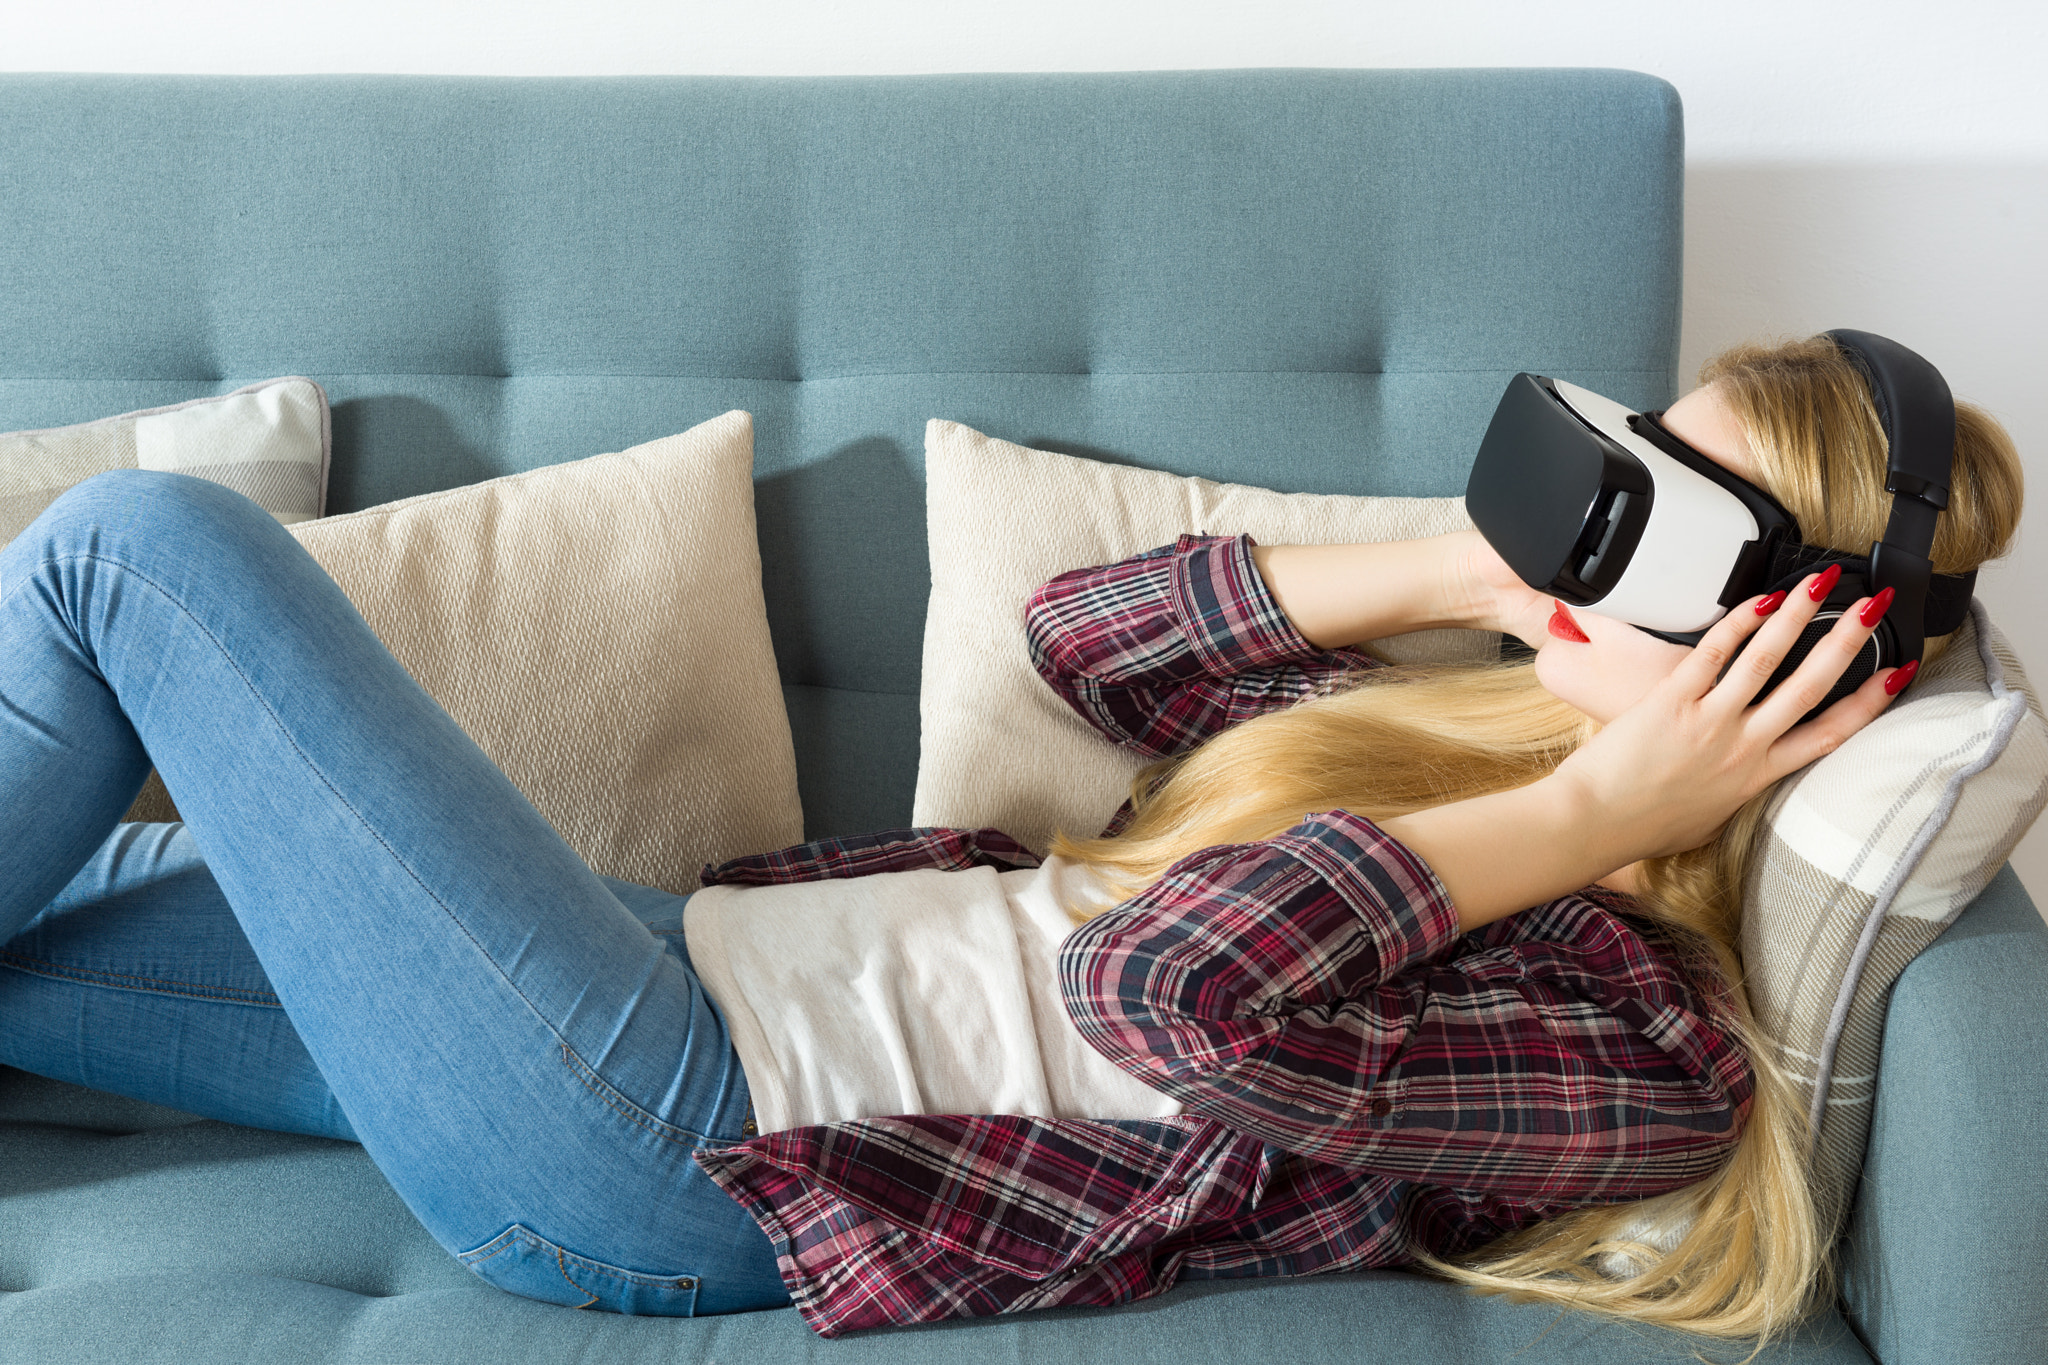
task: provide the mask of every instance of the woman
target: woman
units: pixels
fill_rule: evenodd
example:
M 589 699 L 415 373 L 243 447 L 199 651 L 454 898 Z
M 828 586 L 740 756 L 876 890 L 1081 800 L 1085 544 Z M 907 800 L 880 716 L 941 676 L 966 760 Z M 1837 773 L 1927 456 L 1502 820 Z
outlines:
M 840 841 L 732 864 L 684 910 L 681 899 L 595 877 L 376 642 L 339 592 L 274 523 L 212 485 L 126 472 L 73 491 L 0 555 L 0 1062 L 246 1124 L 359 1140 L 434 1237 L 489 1282 L 536 1299 L 629 1312 L 712 1313 L 795 1302 L 819 1331 L 1147 1295 L 1183 1277 L 1295 1273 L 1461 1257 L 1460 1278 L 1724 1334 L 1775 1329 L 1803 1305 L 1822 1264 L 1798 1166 L 1803 1134 L 1750 1043 L 1733 961 L 1734 887 L 1761 795 L 1877 715 L 1899 678 L 1886 672 L 1809 724 L 1793 725 L 1868 635 L 1875 612 L 1846 615 L 1792 679 L 1751 708 L 1768 663 L 1814 613 L 1811 597 L 1742 605 L 1690 650 L 1588 614 L 1554 614 L 1474 538 L 1320 550 L 1205 540 L 1050 584 L 1033 611 L 1034 640 L 1051 682 L 1112 736 L 1167 759 L 1118 838 L 1067 842 L 1045 867 L 999 836 L 925 832 Z M 1824 342 L 1724 356 L 1666 425 L 1786 501 L 1815 540 L 1853 549 L 1874 536 L 1883 445 L 1856 373 Z M 2018 463 L 2001 431 L 1966 409 L 1935 569 L 1960 572 L 2002 551 L 2018 514 Z M 1539 648 L 1534 665 L 1446 675 L 1373 668 L 1348 643 L 1444 623 L 1506 629 Z M 1547 1277 L 1597 1263 L 1650 1196 L 1694 1230 L 1644 1272 L 1585 1287 Z M 153 761 L 189 823 L 115 827 Z M 1088 921 L 1062 945 L 1045 908 Z

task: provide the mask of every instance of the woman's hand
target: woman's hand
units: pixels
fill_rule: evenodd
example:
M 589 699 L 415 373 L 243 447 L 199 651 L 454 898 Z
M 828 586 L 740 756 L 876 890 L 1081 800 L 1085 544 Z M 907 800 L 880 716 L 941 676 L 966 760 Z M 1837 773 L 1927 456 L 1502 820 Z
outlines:
M 1758 614 L 1759 598 L 1740 605 L 1713 627 L 1677 668 L 1545 778 L 1521 788 L 1381 821 L 1382 828 L 1425 859 L 1445 885 L 1466 931 L 1581 888 L 1643 859 L 1692 849 L 1710 841 L 1741 805 L 1779 779 L 1832 751 L 1884 709 L 1902 669 L 1885 670 L 1807 724 L 1796 722 L 1824 697 L 1869 637 L 1881 612 L 1864 621 L 1867 598 L 1842 617 L 1787 680 L 1759 703 L 1751 704 L 1819 608 L 1809 589 L 1822 575 L 1814 575 L 1771 612 Z
M 1446 593 L 1461 604 L 1457 611 L 1471 627 L 1498 631 L 1516 637 L 1533 648 L 1541 647 L 1553 603 L 1550 597 L 1527 586 L 1477 530 L 1452 534 L 1454 552 L 1448 561 L 1453 581 Z
M 1871 599 L 1862 599 L 1841 616 L 1789 678 L 1759 702 L 1758 694 L 1820 607 L 1811 589 L 1820 583 L 1823 598 L 1835 575 L 1811 575 L 1778 606 L 1757 598 L 1728 612 L 1670 674 L 1555 770 L 1554 779 L 1589 814 L 1589 824 L 1614 843 L 1615 866 L 1695 848 L 1709 841 L 1744 803 L 1787 775 L 1833 751 L 1889 705 L 1897 669 L 1886 670 L 1806 724 L 1796 723 L 1824 697 L 1866 643 L 1890 598 L 1871 614 Z

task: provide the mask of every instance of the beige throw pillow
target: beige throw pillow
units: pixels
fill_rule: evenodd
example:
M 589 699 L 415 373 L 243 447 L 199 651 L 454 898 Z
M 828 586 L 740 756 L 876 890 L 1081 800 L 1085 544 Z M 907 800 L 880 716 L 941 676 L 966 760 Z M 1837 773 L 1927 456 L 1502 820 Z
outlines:
M 294 533 L 344 589 L 381 639 L 597 872 L 683 894 L 695 889 L 702 864 L 793 844 L 803 836 L 793 750 L 766 621 L 753 507 L 751 418 L 734 411 L 681 434 L 633 448 L 379 506 L 294 528 Z M 176 818 L 174 811 L 144 808 L 130 818 Z
M 309 378 L 287 377 L 262 381 L 226 394 L 61 428 L 0 434 L 0 546 L 12 540 L 67 489 L 99 473 L 120 468 L 163 470 L 209 479 L 248 496 L 287 526 L 317 517 L 323 509 L 331 443 L 330 413 L 324 391 Z
M 1021 447 L 949 421 L 933 420 L 926 435 L 929 546 L 932 570 L 921 688 L 922 740 L 912 821 L 919 825 L 999 828 L 1042 852 L 1057 829 L 1092 836 L 1111 818 L 1144 761 L 1107 741 L 1070 710 L 1033 670 L 1024 638 L 1023 612 L 1035 589 L 1062 571 L 1111 562 L 1175 540 L 1180 534 L 1251 534 L 1262 544 L 1366 542 L 1423 537 L 1471 527 L 1461 500 L 1292 494 L 1115 465 Z M 1375 652 L 1402 662 L 1496 657 L 1499 637 L 1487 632 L 1436 630 L 1374 642 Z

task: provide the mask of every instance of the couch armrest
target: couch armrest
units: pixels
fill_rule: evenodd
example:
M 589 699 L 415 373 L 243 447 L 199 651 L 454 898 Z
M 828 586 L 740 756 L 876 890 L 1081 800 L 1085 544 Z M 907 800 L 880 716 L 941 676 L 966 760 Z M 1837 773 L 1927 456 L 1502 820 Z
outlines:
M 1850 1321 L 1883 1365 L 2038 1363 L 2048 1339 L 2048 930 L 2009 865 L 2001 871 L 1959 919 L 1899 976 L 1888 1009 L 1868 1150 L 1843 1250 L 1843 1298 Z

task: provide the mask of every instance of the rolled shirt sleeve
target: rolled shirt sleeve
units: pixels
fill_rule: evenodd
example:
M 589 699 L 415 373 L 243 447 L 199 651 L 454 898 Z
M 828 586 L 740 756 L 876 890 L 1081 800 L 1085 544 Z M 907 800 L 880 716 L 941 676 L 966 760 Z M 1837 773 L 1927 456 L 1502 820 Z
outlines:
M 1245 719 L 1313 697 L 1377 663 L 1358 650 L 1319 650 L 1304 639 L 1275 601 L 1251 558 L 1252 538 L 1182 536 L 1177 543 L 1115 564 L 1067 573 L 1042 586 L 1027 608 L 1026 630 L 1034 667 L 1062 699 L 1104 736 L 1155 759 L 1175 756 Z
M 1399 1178 L 1534 1199 L 1616 1200 L 1666 1192 L 1709 1174 L 1729 1153 L 1750 1100 L 1748 1064 L 1708 1005 L 1644 929 L 1584 897 L 1563 897 L 1460 939 L 1455 911 L 1437 877 L 1419 857 L 1364 818 L 1334 810 L 1260 843 L 1209 849 L 1184 860 L 1145 893 L 1080 927 L 1061 952 L 1062 988 L 1071 1019 L 1099 1053 L 1200 1113 L 1303 1156 Z

